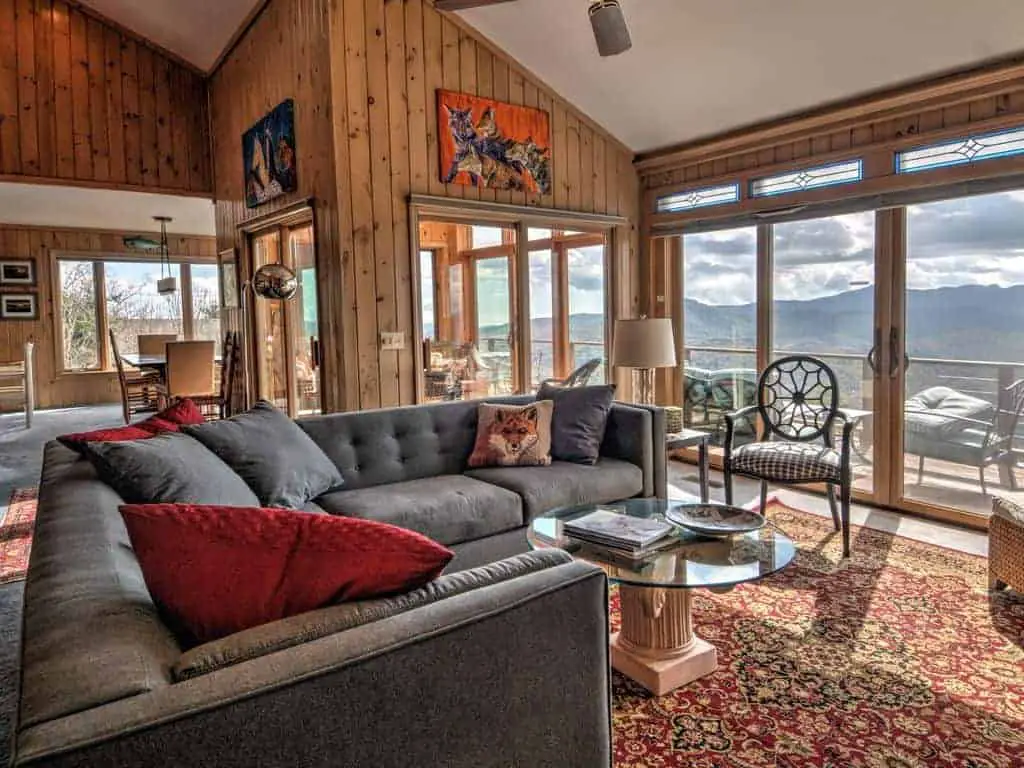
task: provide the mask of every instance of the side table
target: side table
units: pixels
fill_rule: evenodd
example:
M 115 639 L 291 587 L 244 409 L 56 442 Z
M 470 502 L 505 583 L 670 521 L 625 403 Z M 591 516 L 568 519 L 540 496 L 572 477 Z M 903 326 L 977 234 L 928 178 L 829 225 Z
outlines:
M 711 433 L 690 429 L 684 429 L 680 432 L 668 434 L 666 438 L 666 449 L 669 451 L 697 446 L 698 450 L 698 461 L 700 492 L 701 503 L 709 503 L 709 446 L 712 437 Z

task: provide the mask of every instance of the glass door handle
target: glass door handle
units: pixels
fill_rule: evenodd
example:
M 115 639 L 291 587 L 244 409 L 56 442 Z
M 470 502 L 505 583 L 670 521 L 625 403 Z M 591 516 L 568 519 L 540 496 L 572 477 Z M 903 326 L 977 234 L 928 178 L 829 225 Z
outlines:
M 321 355 L 321 346 L 318 338 L 314 336 L 309 337 L 310 349 L 311 367 L 315 370 L 319 368 L 322 364 Z
M 901 336 L 899 330 L 896 326 L 892 326 L 890 332 L 890 365 L 889 374 L 890 378 L 896 378 L 900 368 L 900 356 L 898 352 L 900 343 Z M 902 362 L 904 374 L 909 369 L 911 362 L 908 354 L 904 351 L 902 355 Z
M 879 372 L 878 358 L 881 345 L 881 328 L 875 328 L 875 336 L 874 345 L 868 353 L 866 359 L 869 366 L 876 377 L 878 376 Z

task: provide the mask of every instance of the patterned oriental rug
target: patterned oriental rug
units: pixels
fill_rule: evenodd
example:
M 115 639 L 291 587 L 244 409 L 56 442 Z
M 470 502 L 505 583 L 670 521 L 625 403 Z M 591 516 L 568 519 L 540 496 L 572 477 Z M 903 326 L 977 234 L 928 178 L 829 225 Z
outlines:
M 6 513 L 0 521 L 0 585 L 24 579 L 27 570 L 32 541 L 37 505 L 37 488 L 15 489 L 11 496 Z
M 694 608 L 698 634 L 718 647 L 719 669 L 713 674 L 659 699 L 616 672 L 612 683 L 616 768 L 797 768 L 1014 768 L 1024 765 L 1024 596 L 1007 591 L 988 596 L 986 559 L 856 526 L 853 557 L 844 563 L 831 520 L 771 502 L 768 517 L 800 545 L 796 563 L 760 584 L 744 585 L 725 595 L 697 590 Z M 612 592 L 613 626 L 618 629 L 618 597 Z

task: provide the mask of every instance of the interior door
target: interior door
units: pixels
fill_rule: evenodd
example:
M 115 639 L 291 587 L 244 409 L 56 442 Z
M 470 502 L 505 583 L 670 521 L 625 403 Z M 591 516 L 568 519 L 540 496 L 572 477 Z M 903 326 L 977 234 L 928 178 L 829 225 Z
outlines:
M 270 401 L 293 417 L 318 413 L 322 410 L 321 354 L 319 338 L 319 319 L 314 231 L 311 221 L 284 226 L 278 226 L 250 235 L 250 248 L 253 273 L 265 264 L 280 263 L 295 271 L 299 288 L 292 298 L 284 301 L 252 296 L 252 314 L 254 332 L 256 390 L 260 398 Z

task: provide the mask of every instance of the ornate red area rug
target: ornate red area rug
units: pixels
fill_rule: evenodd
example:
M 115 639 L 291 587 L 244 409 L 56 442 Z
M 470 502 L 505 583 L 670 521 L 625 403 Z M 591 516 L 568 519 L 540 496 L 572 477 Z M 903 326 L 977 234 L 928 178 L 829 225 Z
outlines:
M 0 585 L 24 579 L 27 570 L 32 541 L 37 505 L 37 488 L 14 489 L 9 502 L 8 508 L 0 524 Z
M 845 562 L 830 519 L 771 503 L 767 516 L 800 545 L 797 561 L 775 577 L 719 595 L 698 589 L 693 606 L 698 634 L 718 647 L 718 671 L 659 699 L 616 672 L 612 686 L 616 768 L 797 768 L 1014 768 L 1024 765 L 1024 596 L 1006 592 L 989 597 L 986 559 L 855 526 L 853 558 Z M 613 627 L 618 628 L 617 594 L 612 596 Z

